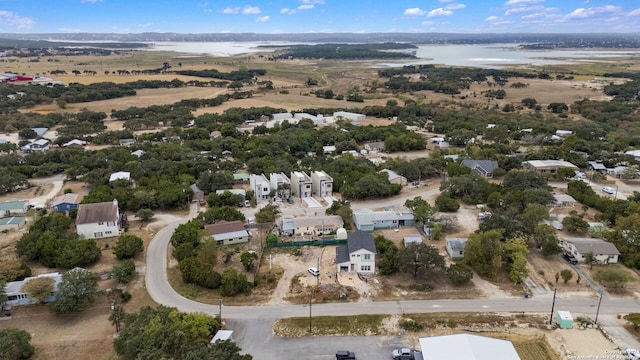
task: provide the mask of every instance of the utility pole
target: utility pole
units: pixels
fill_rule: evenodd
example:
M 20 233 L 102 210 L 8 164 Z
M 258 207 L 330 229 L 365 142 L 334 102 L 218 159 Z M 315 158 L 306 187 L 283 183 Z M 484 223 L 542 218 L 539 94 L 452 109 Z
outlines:
M 601 290 L 600 292 L 600 296 L 599 300 L 596 314 L 595 321 L 594 321 L 597 326 L 598 317 L 600 308 L 600 306 L 602 301 L 604 290 Z
M 223 323 L 222 312 L 222 306 L 223 306 L 222 302 L 222 298 L 220 298 L 219 305 L 219 312 L 220 324 L 222 328 Z
M 320 257 L 318 257 L 318 266 L 317 264 L 318 273 L 319 273 L 317 277 L 316 276 L 317 280 L 317 284 L 319 287 L 320 281 L 319 283 L 320 275 Z
M 309 295 L 309 333 L 313 332 L 312 331 L 312 292 L 310 292 Z
M 550 326 L 552 323 L 553 313 L 555 304 L 557 289 L 558 288 L 554 289 L 554 293 L 552 305 L 550 316 L 549 323 Z

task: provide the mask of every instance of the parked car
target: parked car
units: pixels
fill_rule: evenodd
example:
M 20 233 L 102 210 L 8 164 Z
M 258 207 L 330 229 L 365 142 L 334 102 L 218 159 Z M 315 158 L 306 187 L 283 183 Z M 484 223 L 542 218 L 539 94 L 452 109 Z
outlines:
M 615 193 L 615 189 L 610 187 L 604 187 L 603 186 L 602 191 L 608 194 L 613 194 Z
M 308 272 L 314 276 L 319 276 L 320 274 L 318 269 L 314 267 L 309 267 L 308 270 Z
M 250 201 L 249 200 L 245 200 L 244 202 L 244 206 L 246 207 L 250 207 L 251 205 Z
M 255 224 L 255 220 L 252 218 L 248 218 L 248 224 L 251 225 Z
M 578 261 L 577 260 L 573 255 L 567 253 L 563 253 L 563 256 L 569 263 L 573 265 L 577 264 Z
M 413 349 L 407 348 L 397 348 L 392 351 L 392 358 L 395 360 L 415 360 L 414 353 Z
M 344 350 L 340 350 L 336 352 L 336 360 L 356 360 L 355 353 L 350 351 Z

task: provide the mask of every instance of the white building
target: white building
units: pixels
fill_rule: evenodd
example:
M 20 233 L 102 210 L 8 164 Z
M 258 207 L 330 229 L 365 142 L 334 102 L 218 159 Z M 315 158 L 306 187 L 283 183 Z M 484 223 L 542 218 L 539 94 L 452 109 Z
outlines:
M 314 124 L 315 125 L 323 124 L 326 120 L 324 118 L 320 116 L 316 116 L 306 113 L 295 113 L 294 118 L 298 120 L 307 119 L 311 120 Z
M 418 338 L 424 359 L 433 360 L 467 359 L 478 360 L 521 360 L 513 344 L 509 341 L 481 336 L 466 334 L 448 335 Z
M 76 220 L 76 232 L 81 238 L 88 239 L 93 239 L 117 236 L 119 235 L 119 222 L 120 216 L 117 198 L 111 202 L 107 202 L 88 204 L 79 204 Z
M 332 177 L 327 174 L 326 172 L 322 171 L 314 171 L 311 173 L 312 187 L 312 191 L 313 195 L 323 197 L 327 196 L 331 196 L 333 192 L 333 181 Z
M 253 189 L 256 201 L 268 200 L 271 189 L 270 184 L 266 177 L 262 173 L 261 175 L 251 174 L 250 177 L 250 186 L 252 191 Z
M 613 243 L 599 239 L 593 238 L 564 238 L 559 240 L 564 251 L 572 255 L 580 262 L 584 262 L 586 254 L 591 253 L 596 261 L 602 264 L 608 264 L 617 263 L 620 253 L 619 251 Z
M 27 293 L 22 290 L 23 285 L 32 280 L 38 278 L 49 278 L 53 280 L 54 293 L 56 292 L 61 279 L 61 274 L 57 272 L 53 273 L 43 274 L 32 277 L 28 277 L 19 281 L 7 282 L 4 289 L 8 299 L 5 304 L 12 307 L 15 306 L 37 304 L 39 301 L 29 298 Z M 55 296 L 53 294 L 45 299 L 45 302 L 50 302 L 55 300 Z
M 131 177 L 130 172 L 120 171 L 121 172 L 116 172 L 111 174 L 109 178 L 109 182 L 113 182 L 118 180 L 122 180 L 131 181 Z
M 303 198 L 312 196 L 312 180 L 305 172 L 291 172 L 290 182 L 291 184 L 291 192 L 292 196 Z
M 347 244 L 336 248 L 336 257 L 337 271 L 350 273 L 375 274 L 375 259 L 376 251 L 375 242 L 372 234 L 361 231 L 357 231 L 348 234 L 347 239 Z
M 290 119 L 292 118 L 292 114 L 290 113 L 274 113 L 276 114 L 272 114 L 272 119 L 275 120 L 281 120 Z
M 289 178 L 283 173 L 270 173 L 270 184 L 271 188 L 275 190 L 277 197 L 285 199 L 289 197 L 291 192 L 291 184 Z
M 366 119 L 366 116 L 363 114 L 348 112 L 342 111 L 338 111 L 340 112 L 334 112 L 333 115 L 334 118 L 341 118 L 339 117 L 353 121 L 362 121 Z

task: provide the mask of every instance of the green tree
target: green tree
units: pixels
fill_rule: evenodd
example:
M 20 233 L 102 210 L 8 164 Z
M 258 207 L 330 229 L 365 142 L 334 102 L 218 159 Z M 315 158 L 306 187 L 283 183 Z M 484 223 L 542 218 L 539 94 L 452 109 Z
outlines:
M 626 315 L 623 318 L 633 325 L 633 329 L 637 332 L 640 328 L 640 313 L 630 313 Z
M 27 277 L 31 276 L 31 270 L 29 266 L 25 263 L 21 261 L 17 260 L 3 260 L 0 264 L 0 280 L 4 280 L 8 282 L 13 281 L 21 280 Z
M 501 268 L 502 260 L 502 231 L 498 229 L 484 232 L 475 233 L 471 235 L 465 246 L 463 263 L 471 267 L 479 274 L 494 279 L 497 275 Z
M 589 252 L 584 254 L 584 261 L 588 266 L 589 264 L 590 269 L 593 269 L 593 264 L 598 262 L 596 258 L 592 252 Z
M 239 294 L 249 294 L 251 291 L 251 286 L 244 274 L 238 273 L 235 269 L 231 268 L 227 268 L 222 275 L 221 281 L 220 294 L 225 297 L 231 297 L 235 296 Z
M 386 238 L 382 235 L 376 235 L 374 238 L 377 254 L 376 262 L 378 267 L 378 270 L 381 275 L 389 275 L 394 273 L 398 270 L 396 261 L 396 257 L 398 250 L 398 248 L 392 240 Z
M 63 274 L 59 283 L 56 295 L 56 300 L 48 304 L 51 310 L 57 314 L 81 311 L 88 303 L 92 303 L 99 294 L 101 293 L 97 286 L 97 277 L 88 270 L 80 268 L 75 268 Z
M 242 263 L 246 271 L 250 271 L 253 270 L 254 266 L 254 261 L 258 259 L 258 255 L 254 252 L 250 252 L 246 251 L 248 252 L 243 252 L 240 257 Z
M 438 210 L 442 212 L 456 212 L 460 206 L 457 200 L 443 193 L 438 196 L 435 201 L 435 204 Z
M 427 224 L 431 220 L 433 216 L 436 212 L 436 209 L 431 206 L 428 202 L 419 196 L 418 196 L 411 199 L 406 200 L 404 205 L 412 211 L 414 216 L 415 221 L 421 224 Z
M 595 274 L 594 279 L 599 282 L 615 288 L 618 287 L 624 286 L 625 283 L 630 282 L 635 280 L 629 273 L 622 269 L 612 267 L 608 267 L 599 271 Z
M 116 243 L 113 247 L 113 252 L 118 259 L 127 259 L 132 258 L 143 251 L 144 247 L 143 240 L 135 235 L 122 234 L 124 235 L 120 235 Z
M 557 103 L 551 103 L 546 107 L 553 112 L 551 113 L 555 113 L 559 114 L 564 112 L 568 110 L 569 109 L 566 103 L 561 103 L 555 102 Z
M 564 284 L 567 284 L 573 277 L 573 273 L 571 270 L 567 269 L 563 269 L 560 273 L 560 275 L 562 278 L 564 282 Z
M 8 300 L 8 297 L 5 289 L 6 281 L 2 279 L 0 279 L 0 304 L 1 304 Z
M 529 274 L 526 264 L 526 255 L 529 251 L 524 239 L 520 238 L 514 238 L 506 241 L 503 246 L 503 257 L 505 260 L 509 274 L 510 279 L 517 284 L 522 282 Z
M 245 216 L 241 212 L 229 206 L 225 206 L 217 208 L 210 208 L 201 215 L 205 224 L 210 224 L 214 223 L 219 220 L 230 221 L 245 221 Z
M 22 285 L 21 289 L 30 299 L 35 300 L 40 303 L 44 303 L 48 297 L 49 297 L 53 294 L 55 282 L 53 278 L 44 276 L 31 279 L 23 285 Z
M 424 244 L 413 244 L 398 250 L 396 257 L 396 266 L 400 272 L 408 273 L 412 274 L 416 279 L 419 275 L 422 277 L 428 277 L 442 272 L 445 268 L 445 260 L 439 252 L 438 249 L 432 246 Z
M 128 283 L 134 279 L 137 273 L 135 264 L 133 260 L 130 259 L 114 266 L 110 274 L 110 275 L 121 283 Z
M 256 213 L 255 218 L 257 223 L 271 223 L 275 222 L 275 218 L 280 212 L 278 206 L 272 204 L 268 204 L 262 208 Z
M 587 231 L 589 227 L 588 223 L 580 216 L 574 210 L 567 216 L 562 220 L 562 224 L 566 231 L 573 233 L 583 233 Z
M 187 257 L 179 261 L 179 267 L 183 282 L 188 283 L 195 284 L 202 287 L 212 289 L 220 288 L 222 279 L 220 274 L 214 271 L 212 266 L 205 263 L 194 257 Z
M 473 269 L 470 267 L 462 263 L 451 264 L 447 270 L 447 275 L 450 281 L 455 285 L 464 285 L 468 284 L 471 280 L 473 276 Z
M 143 209 L 139 209 L 135 214 L 135 217 L 141 220 L 142 224 L 153 218 L 154 214 L 152 210 L 148 208 L 141 208 Z
M 209 265 L 213 267 L 217 264 L 218 246 L 215 241 L 205 241 L 199 245 L 196 251 L 197 256 L 198 260 L 205 264 Z
M 2 349 L 0 356 L 1 360 L 22 360 L 31 358 L 35 351 L 35 348 L 30 343 L 31 336 L 26 330 L 11 328 L 7 328 L 3 329 L 0 329 L 0 349 Z

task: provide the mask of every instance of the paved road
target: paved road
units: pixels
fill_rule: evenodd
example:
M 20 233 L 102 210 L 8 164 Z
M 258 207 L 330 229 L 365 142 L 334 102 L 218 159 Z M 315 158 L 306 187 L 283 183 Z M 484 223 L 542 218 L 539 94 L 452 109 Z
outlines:
M 309 307 L 305 305 L 294 305 L 222 306 L 222 317 L 229 319 L 228 325 L 237 332 L 237 340 L 240 346 L 257 360 L 292 358 L 292 349 L 305 358 L 323 359 L 326 354 L 330 354 L 338 348 L 352 344 L 364 355 L 372 353 L 369 359 L 388 358 L 388 352 L 393 346 L 402 343 L 402 339 L 395 339 L 391 337 L 373 337 L 369 340 L 354 338 L 340 338 L 336 337 L 322 338 L 311 337 L 299 339 L 283 339 L 272 336 L 271 325 L 280 318 L 309 316 Z M 382 314 L 395 314 L 437 312 L 509 312 L 550 313 L 552 301 L 550 295 L 526 299 L 522 298 L 498 299 L 386 301 L 377 302 L 314 304 L 312 308 L 312 316 L 329 315 Z M 189 219 L 185 219 L 171 223 L 157 233 L 148 248 L 145 281 L 147 291 L 156 302 L 187 312 L 201 312 L 215 315 L 219 314 L 219 305 L 202 304 L 182 297 L 169 284 L 166 273 L 169 241 L 175 228 Z M 599 312 L 599 317 L 603 322 L 616 327 L 615 314 L 620 313 L 638 312 L 640 304 L 637 300 L 608 298 L 603 300 Z M 555 309 L 563 309 L 595 318 L 597 310 L 598 298 L 576 299 L 566 298 L 559 294 Z M 639 345 L 626 338 L 618 341 L 622 347 Z M 621 327 L 617 326 L 613 335 L 620 334 Z M 194 206 L 191 213 L 196 214 Z

